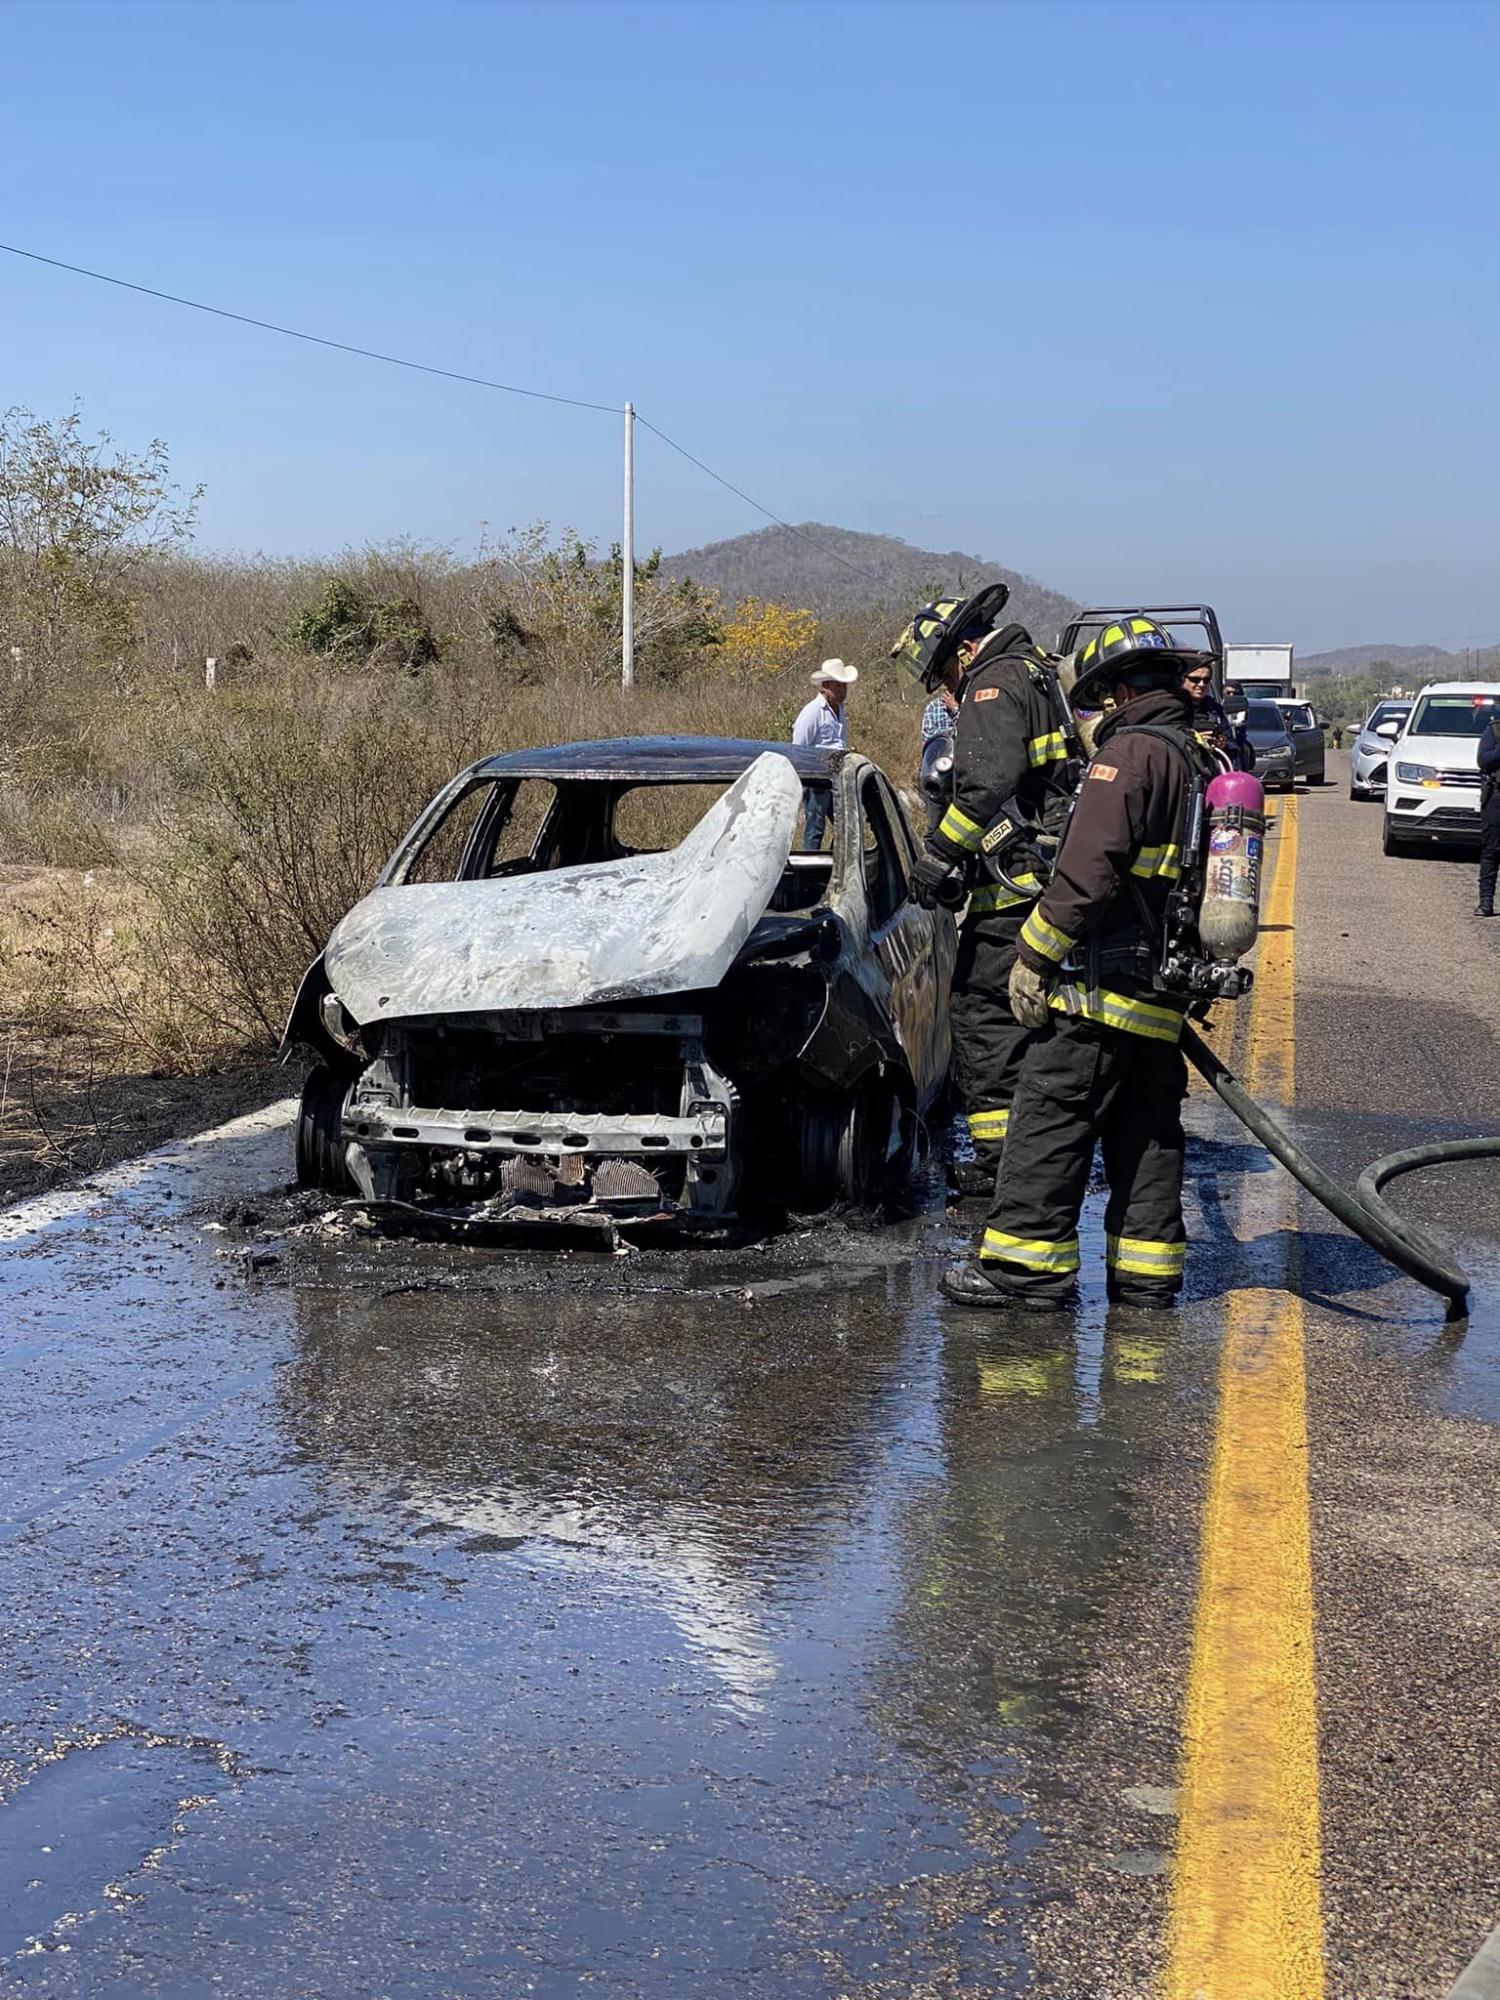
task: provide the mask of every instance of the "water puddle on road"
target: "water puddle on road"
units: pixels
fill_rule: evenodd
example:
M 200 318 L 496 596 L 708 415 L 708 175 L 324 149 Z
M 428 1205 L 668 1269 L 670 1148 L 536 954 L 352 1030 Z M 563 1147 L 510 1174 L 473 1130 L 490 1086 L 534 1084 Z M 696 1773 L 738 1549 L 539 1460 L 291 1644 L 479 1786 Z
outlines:
M 1146 1496 L 1164 1464 L 1177 1468 L 1216 1344 L 1211 1302 L 1168 1329 L 1107 1313 L 1093 1288 L 1076 1318 L 1000 1324 L 942 1303 L 935 1279 L 978 1218 L 933 1209 L 885 1228 L 836 1224 L 719 1254 L 563 1259 L 270 1239 L 279 1261 L 246 1278 L 223 1232 L 160 1245 L 160 1283 L 134 1309 L 70 1328 L 65 1294 L 33 1291 L 27 1308 L 56 1315 L 56 1346 L 16 1368 L 18 1436 L 55 1452 L 58 1474 L 16 1534 L 36 1558 L 5 1610 L 27 1636 L 12 1730 L 40 1744 L 69 1710 L 151 1714 L 163 1731 L 220 1736 L 264 1776 L 225 1812 L 180 1807 L 225 1782 L 126 1743 L 72 1755 L 16 1792 L 19 1918 L 9 1950 L 48 1927 L 71 1948 L 22 1958 L 18 1990 L 58 1997 L 122 1989 L 148 1964 L 157 1993 L 197 2000 L 206 1948 L 234 1952 L 240 2000 L 286 1993 L 560 1997 L 589 1982 L 656 2000 L 913 1992 L 971 2000 L 1023 1989 L 1054 1897 L 1089 1869 L 1133 1929 L 1158 1880 L 1124 1863 L 1160 1831 L 1124 1793 L 1172 1783 L 1176 1740 L 1159 1617 L 1179 1623 L 1193 1539 L 1168 1522 L 1177 1575 Z M 183 1848 L 177 1866 L 152 1870 L 142 1859 L 170 1835 Z M 1087 1226 L 1091 1288 L 1101 1259 L 1096 1201 Z
M 244 1782 L 229 1758 L 212 1746 L 179 1743 L 144 1732 L 115 1730 L 56 1745 L 0 1802 L 0 1965 L 52 1951 L 73 1951 L 80 1928 L 107 1911 L 120 1912 L 140 1898 L 146 1882 L 186 1832 L 190 1815 L 210 1809 Z
M 941 1305 L 933 1279 L 956 1242 L 927 1226 L 849 1244 L 847 1258 L 788 1272 L 775 1256 L 675 1277 L 581 1269 L 573 1293 L 533 1297 L 479 1268 L 463 1293 L 409 1278 L 381 1292 L 298 1291 L 298 1360 L 278 1377 L 279 1420 L 334 1513 L 419 1566 L 408 1593 L 449 1578 L 459 1600 L 395 1614 L 413 1687 L 440 1656 L 465 1762 L 504 1770 L 509 1854 L 541 1854 L 507 1920 L 525 1950 L 575 1933 L 578 1970 L 594 1965 L 606 1924 L 563 1914 L 562 1885 L 588 1879 L 607 1904 L 650 1888 L 658 1918 L 631 1918 L 616 1944 L 631 1965 L 670 1909 L 685 1914 L 653 1977 L 652 1995 L 773 1990 L 791 1995 L 874 1989 L 979 1996 L 1020 1989 L 1030 1964 L 1023 1919 L 1041 1890 L 1046 1841 L 1036 1802 L 1060 1795 L 1056 1753 L 1088 1699 L 1091 1658 L 1118 1594 L 1133 1587 L 1134 1504 L 1180 1367 L 1169 1331 L 1107 1320 L 1097 1297 L 1077 1317 L 998 1327 Z M 729 1936 L 755 1942 L 751 1957 L 723 1956 Z M 1170 1762 L 1134 1774 L 1170 1780 Z

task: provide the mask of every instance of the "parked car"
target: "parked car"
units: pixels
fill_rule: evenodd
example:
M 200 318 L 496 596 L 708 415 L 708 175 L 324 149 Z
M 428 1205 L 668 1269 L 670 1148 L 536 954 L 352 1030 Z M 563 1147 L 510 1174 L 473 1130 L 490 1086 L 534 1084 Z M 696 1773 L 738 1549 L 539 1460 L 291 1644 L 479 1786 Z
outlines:
M 462 771 L 427 807 L 366 896 L 341 921 L 303 979 L 283 1040 L 319 1058 L 305 1085 L 296 1146 L 298 1181 L 432 1212 L 485 1212 L 509 1223 L 664 1218 L 721 1222 L 758 1203 L 809 1207 L 873 1198 L 908 1166 L 949 1067 L 949 988 L 957 943 L 953 917 L 920 908 L 907 894 L 915 846 L 886 776 L 862 755 L 744 741 L 654 737 L 574 744 L 497 756 Z M 797 840 L 805 791 L 833 795 L 832 851 L 809 851 Z
M 1293 790 L 1296 776 L 1296 755 L 1293 742 L 1280 708 L 1272 701 L 1250 700 L 1245 706 L 1243 724 L 1255 759 L 1254 771 L 1268 789 Z
M 1295 775 L 1303 779 L 1310 785 L 1321 785 L 1326 782 L 1326 752 L 1324 726 L 1308 702 L 1284 697 L 1274 698 L 1274 705 L 1279 709 L 1293 744 Z
M 1351 748 L 1349 797 L 1353 800 L 1383 797 L 1386 789 L 1388 763 L 1391 745 L 1399 736 L 1413 705 L 1410 700 L 1383 700 L 1377 704 L 1365 721 Z
M 1481 785 L 1478 763 L 1479 739 L 1500 706 L 1500 682 L 1447 682 L 1431 684 L 1420 692 L 1391 753 L 1383 825 L 1383 850 L 1388 856 L 1410 853 L 1415 845 L 1479 842 Z

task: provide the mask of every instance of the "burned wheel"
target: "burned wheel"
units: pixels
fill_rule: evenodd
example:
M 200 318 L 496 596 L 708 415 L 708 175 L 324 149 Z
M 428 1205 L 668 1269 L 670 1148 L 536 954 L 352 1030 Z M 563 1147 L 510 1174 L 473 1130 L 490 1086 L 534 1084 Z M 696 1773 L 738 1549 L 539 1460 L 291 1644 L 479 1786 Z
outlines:
M 869 1079 L 850 1096 L 821 1095 L 804 1101 L 799 1111 L 800 1145 L 798 1201 L 809 1210 L 825 1208 L 836 1201 L 874 1207 L 888 1198 L 913 1166 L 916 1144 L 916 1122 L 899 1112 L 897 1098 L 889 1084 Z
M 842 1199 L 864 1206 L 875 1206 L 892 1198 L 913 1168 L 916 1151 L 916 1125 L 903 1113 L 899 1098 L 887 1084 L 868 1083 L 849 1107 L 840 1141 L 837 1170 L 838 1192 Z
M 837 1196 L 839 1163 L 846 1107 L 840 1100 L 820 1095 L 807 1097 L 796 1107 L 796 1189 L 793 1204 L 814 1212 L 830 1205 Z
M 303 1087 L 296 1129 L 296 1177 L 299 1186 L 320 1188 L 340 1194 L 354 1193 L 354 1185 L 347 1168 L 342 1130 L 342 1105 L 348 1081 L 320 1063 L 311 1070 Z
M 875 1204 L 884 1194 L 886 1148 L 890 1124 L 888 1101 L 883 1092 L 869 1087 L 860 1091 L 849 1106 L 839 1141 L 836 1175 L 837 1193 L 842 1200 L 864 1206 Z

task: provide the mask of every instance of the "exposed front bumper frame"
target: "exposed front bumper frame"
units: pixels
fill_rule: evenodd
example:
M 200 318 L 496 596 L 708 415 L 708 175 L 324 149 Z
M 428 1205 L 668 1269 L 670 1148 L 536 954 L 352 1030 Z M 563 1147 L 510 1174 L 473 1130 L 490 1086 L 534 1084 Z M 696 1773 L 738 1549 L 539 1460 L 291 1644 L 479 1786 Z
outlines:
M 733 1212 L 738 1176 L 732 1136 L 740 1102 L 733 1084 L 710 1063 L 703 1049 L 701 1016 L 667 1015 L 656 1021 L 632 1015 L 630 1031 L 667 1035 L 678 1041 L 682 1064 L 680 1097 L 677 1112 L 627 1113 L 414 1106 L 400 1101 L 406 1094 L 404 1057 L 374 1062 L 352 1086 L 341 1113 L 347 1167 L 362 1195 L 371 1200 L 401 1200 L 414 1155 L 432 1153 L 500 1160 L 519 1157 L 596 1162 L 611 1158 L 630 1159 L 648 1167 L 677 1160 L 684 1164 L 681 1205 L 695 1219 L 719 1218 Z M 602 1012 L 573 1018 L 603 1032 L 614 1032 L 618 1016 Z
M 509 1110 L 464 1110 L 356 1104 L 346 1109 L 343 1128 L 346 1139 L 374 1145 L 433 1147 L 457 1151 L 494 1151 L 501 1154 L 572 1155 L 652 1158 L 683 1154 L 717 1161 L 726 1157 L 728 1145 L 728 1107 L 722 1104 L 702 1102 L 680 1116 L 576 1113 L 537 1113 Z

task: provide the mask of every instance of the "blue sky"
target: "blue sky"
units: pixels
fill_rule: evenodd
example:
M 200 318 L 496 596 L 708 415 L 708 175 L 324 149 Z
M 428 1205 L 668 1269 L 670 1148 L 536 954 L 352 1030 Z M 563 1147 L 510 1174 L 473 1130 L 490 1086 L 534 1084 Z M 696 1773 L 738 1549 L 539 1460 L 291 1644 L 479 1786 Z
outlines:
M 1081 596 L 1212 598 L 1231 635 L 1318 647 L 1364 641 L 1478 643 L 1500 637 L 1500 8 L 1486 0 L 1297 4 L 1287 0 L 1059 0 L 1057 5 L 754 0 L 301 5 L 8 2 L 4 241 L 360 344 L 642 412 L 776 512 L 976 551 Z M 207 482 L 200 539 L 211 548 L 304 553 L 400 535 L 469 548 L 479 532 L 545 519 L 606 540 L 618 530 L 619 426 L 614 417 L 485 393 L 317 350 L 0 257 L 0 400 L 54 413 L 81 397 L 87 417 L 130 443 L 166 437 L 182 478 Z M 754 529 L 761 519 L 645 434 L 638 445 L 638 534 L 672 549 Z

